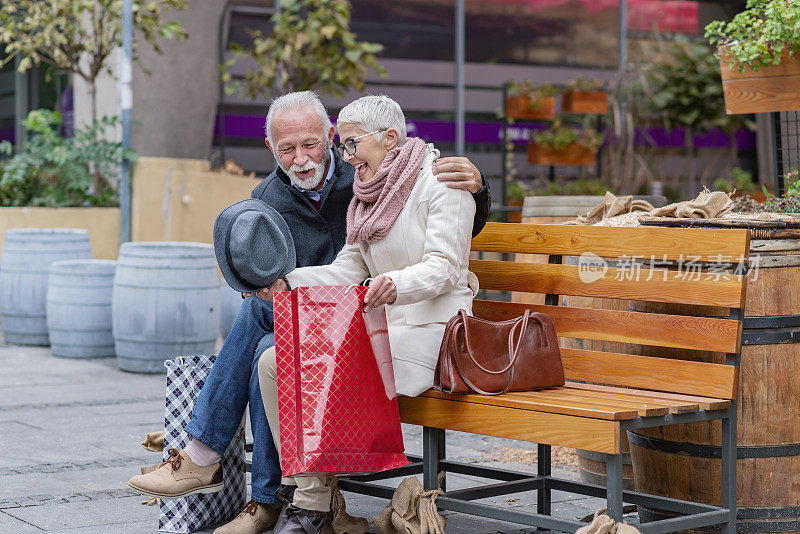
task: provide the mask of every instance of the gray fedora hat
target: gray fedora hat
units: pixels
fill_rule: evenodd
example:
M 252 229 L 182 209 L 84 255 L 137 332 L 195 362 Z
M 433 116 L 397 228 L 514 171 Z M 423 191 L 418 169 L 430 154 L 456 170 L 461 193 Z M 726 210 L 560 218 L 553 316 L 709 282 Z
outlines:
M 245 199 L 224 209 L 218 216 L 215 222 L 213 231 L 215 252 L 220 269 L 227 283 L 234 289 L 241 292 L 252 292 L 269 286 L 276 280 L 293 270 L 296 265 L 296 257 L 295 246 L 288 225 L 279 213 L 259 199 Z

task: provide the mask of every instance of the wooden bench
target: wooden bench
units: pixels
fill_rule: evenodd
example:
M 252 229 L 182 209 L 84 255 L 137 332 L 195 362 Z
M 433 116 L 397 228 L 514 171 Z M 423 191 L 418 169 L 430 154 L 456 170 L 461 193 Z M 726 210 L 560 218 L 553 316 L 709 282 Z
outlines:
M 643 533 L 660 533 L 721 524 L 723 533 L 736 533 L 736 400 L 749 242 L 748 230 L 718 230 L 639 227 L 623 228 L 492 223 L 473 240 L 473 252 L 547 254 L 550 263 L 516 263 L 512 254 L 507 261 L 473 260 L 470 267 L 486 291 L 545 293 L 545 305 L 528 305 L 499 300 L 476 299 L 473 314 L 496 321 L 520 315 L 526 307 L 552 316 L 559 337 L 725 353 L 724 364 L 561 347 L 567 383 L 564 387 L 540 391 L 509 393 L 500 396 L 446 395 L 432 390 L 418 397 L 400 399 L 402 421 L 423 426 L 423 457 L 410 458 L 414 464 L 397 470 L 340 480 L 341 489 L 389 498 L 394 488 L 374 483 L 381 479 L 422 473 L 425 489 L 435 489 L 439 470 L 493 479 L 501 482 L 447 492 L 437 500 L 439 508 L 572 533 L 583 523 L 551 516 L 551 490 L 558 490 L 606 498 L 609 515 L 617 521 L 622 519 L 623 502 L 674 512 L 679 516 L 640 525 Z M 627 430 L 711 420 L 722 420 L 721 506 L 689 502 L 622 490 L 621 437 Z M 444 429 L 530 441 L 538 444 L 537 475 L 499 470 L 446 460 Z M 551 477 L 551 445 L 579 448 L 606 454 L 607 487 Z M 577 296 L 729 308 L 729 318 L 624 311 L 563 306 L 561 296 Z M 471 502 L 478 499 L 536 489 L 537 514 Z M 679 269 L 656 268 L 650 271 L 651 259 L 678 262 Z M 737 265 L 739 274 L 721 270 L 722 263 Z M 602 258 L 615 259 L 619 263 L 604 266 Z

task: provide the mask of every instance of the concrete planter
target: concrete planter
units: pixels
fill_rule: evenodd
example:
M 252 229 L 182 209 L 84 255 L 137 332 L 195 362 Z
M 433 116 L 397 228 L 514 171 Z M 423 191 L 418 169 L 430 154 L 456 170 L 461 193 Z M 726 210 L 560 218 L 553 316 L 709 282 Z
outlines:
M 220 211 L 232 203 L 248 198 L 259 180 L 244 176 L 224 173 L 210 172 L 208 161 L 174 158 L 140 157 L 137 162 L 132 175 L 132 236 L 134 241 L 184 241 L 213 243 L 213 223 Z
M 3 241 L 6 230 L 22 228 L 75 228 L 88 230 L 92 247 L 93 257 L 101 259 L 116 259 L 119 246 L 119 229 L 120 213 L 119 208 L 56 208 L 34 207 L 0 207 L 0 248 L 2 248 Z

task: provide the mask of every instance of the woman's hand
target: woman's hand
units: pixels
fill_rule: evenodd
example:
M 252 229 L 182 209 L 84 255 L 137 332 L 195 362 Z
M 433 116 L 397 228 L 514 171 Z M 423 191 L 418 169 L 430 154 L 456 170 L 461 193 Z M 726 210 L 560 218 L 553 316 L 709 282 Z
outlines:
M 364 299 L 364 311 L 368 312 L 386 304 L 391 304 L 396 300 L 397 294 L 395 285 L 391 278 L 384 275 L 380 275 L 373 280 L 370 284 Z

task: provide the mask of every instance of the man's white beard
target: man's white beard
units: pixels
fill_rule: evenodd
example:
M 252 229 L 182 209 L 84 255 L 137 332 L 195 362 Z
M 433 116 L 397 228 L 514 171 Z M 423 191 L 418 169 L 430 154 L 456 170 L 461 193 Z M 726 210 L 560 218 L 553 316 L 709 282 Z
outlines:
M 312 161 L 308 161 L 305 165 L 301 166 L 294 164 L 288 169 L 285 168 L 279 163 L 280 168 L 287 174 L 292 182 L 298 187 L 305 190 L 311 190 L 316 188 L 323 181 L 325 169 L 327 164 L 330 159 L 329 154 L 329 149 L 326 142 L 325 156 L 322 162 L 318 164 Z M 315 169 L 314 175 L 309 178 L 303 179 L 298 176 L 297 172 L 311 169 Z

